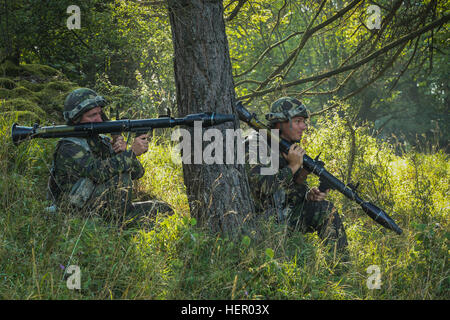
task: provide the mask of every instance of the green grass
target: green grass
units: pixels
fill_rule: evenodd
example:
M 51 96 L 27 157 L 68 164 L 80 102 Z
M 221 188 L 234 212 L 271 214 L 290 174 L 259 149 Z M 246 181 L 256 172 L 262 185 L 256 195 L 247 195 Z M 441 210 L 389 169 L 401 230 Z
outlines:
M 449 299 L 448 243 L 449 239 L 449 157 L 442 153 L 425 154 L 411 150 L 399 156 L 387 145 L 377 143 L 362 128 L 356 131 L 357 147 L 351 177 L 361 182 L 361 193 L 387 211 L 403 229 L 403 235 L 399 236 L 377 225 L 351 202 L 338 193 L 332 192 L 330 197 L 343 216 L 349 240 L 349 262 L 343 262 L 341 256 L 329 251 L 315 234 L 290 233 L 272 221 L 261 223 L 258 231 L 235 238 L 212 234 L 201 228 L 189 214 L 181 166 L 173 163 L 170 157 L 174 151 L 168 140 L 156 139 L 151 143 L 149 152 L 140 158 L 147 170 L 138 187 L 138 198 L 158 197 L 174 207 L 176 213 L 168 219 L 159 219 L 151 231 L 135 230 L 122 231 L 95 217 L 84 219 L 64 211 L 57 215 L 45 213 L 45 187 L 55 140 L 28 141 L 17 147 L 13 146 L 9 136 L 13 119 L 0 118 L 0 140 L 3 147 L 0 151 L 0 291 L 1 299 Z M 313 157 L 320 150 L 329 170 L 344 181 L 349 167 L 350 136 L 338 118 L 319 124 L 322 129 L 312 131 L 308 151 Z M 81 270 L 81 290 L 69 290 L 66 285 L 65 269 L 70 265 L 78 265 Z M 369 289 L 367 268 L 372 264 L 381 267 L 381 289 Z

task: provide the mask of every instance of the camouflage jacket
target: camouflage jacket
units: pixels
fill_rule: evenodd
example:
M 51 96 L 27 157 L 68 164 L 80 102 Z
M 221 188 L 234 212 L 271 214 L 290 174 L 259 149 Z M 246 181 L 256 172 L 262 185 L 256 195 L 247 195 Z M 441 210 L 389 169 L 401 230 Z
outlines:
M 125 201 L 131 201 L 131 195 L 132 181 L 141 178 L 144 174 L 144 169 L 139 161 L 133 153 L 129 150 L 116 154 L 113 150 L 109 138 L 105 136 L 95 136 L 84 139 L 61 139 L 58 143 L 54 156 L 53 174 L 54 180 L 58 188 L 56 199 L 56 203 L 63 201 L 65 195 L 69 194 L 73 190 L 74 186 L 87 177 L 95 190 L 92 194 L 92 198 L 109 196 L 111 198 L 117 197 L 113 192 L 120 188 L 125 188 L 126 197 Z M 87 142 L 88 149 L 82 145 Z M 74 143 L 80 141 L 83 143 Z
M 279 166 L 276 174 L 261 174 L 261 169 L 268 166 L 260 163 L 254 164 L 249 164 L 249 139 L 258 139 L 258 145 L 261 143 L 267 143 L 255 132 L 247 137 L 245 141 L 246 162 L 245 166 L 249 182 L 256 208 L 258 212 L 267 212 L 275 209 L 280 220 L 282 220 L 289 215 L 290 208 L 299 203 L 304 201 L 309 187 L 306 180 L 303 184 L 298 184 L 294 182 L 294 176 L 291 170 L 288 166 L 288 161 L 279 153 Z

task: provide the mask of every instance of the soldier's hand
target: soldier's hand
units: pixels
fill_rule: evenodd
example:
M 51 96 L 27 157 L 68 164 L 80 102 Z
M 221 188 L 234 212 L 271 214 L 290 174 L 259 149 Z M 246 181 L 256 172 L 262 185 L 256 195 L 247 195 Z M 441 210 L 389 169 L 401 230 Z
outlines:
M 329 190 L 324 191 L 326 192 L 322 192 L 316 187 L 312 187 L 307 194 L 307 200 L 310 201 L 323 201 L 326 197 L 328 194 Z
M 147 137 L 148 139 L 148 134 L 144 134 L 137 137 L 135 139 L 132 146 L 131 145 L 131 149 L 136 156 L 139 156 L 144 153 L 148 151 L 148 144 Z
M 125 141 L 124 140 L 123 136 L 119 135 L 115 135 L 111 138 L 113 138 L 112 143 L 112 147 L 115 153 L 119 153 L 125 151 L 126 151 L 126 147 L 127 145 Z
M 293 174 L 302 167 L 303 163 L 303 156 L 304 156 L 306 152 L 301 147 L 296 144 L 292 144 L 287 155 L 283 154 L 285 158 L 288 162 L 288 166 L 292 171 Z

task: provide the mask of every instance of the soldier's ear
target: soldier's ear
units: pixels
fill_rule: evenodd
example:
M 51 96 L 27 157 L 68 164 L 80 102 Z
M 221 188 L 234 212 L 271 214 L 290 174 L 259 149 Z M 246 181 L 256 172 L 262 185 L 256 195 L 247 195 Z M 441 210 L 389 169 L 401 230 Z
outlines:
M 270 126 L 270 129 L 280 129 L 281 127 L 281 123 L 279 122 L 274 122 L 276 123 L 272 123 Z

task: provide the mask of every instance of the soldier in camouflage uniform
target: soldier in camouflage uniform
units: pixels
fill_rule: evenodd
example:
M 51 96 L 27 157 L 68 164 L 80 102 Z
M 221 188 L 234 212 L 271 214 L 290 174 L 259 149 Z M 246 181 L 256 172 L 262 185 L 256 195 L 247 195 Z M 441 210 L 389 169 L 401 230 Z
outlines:
M 272 175 L 261 175 L 262 164 L 251 165 L 246 161 L 247 172 L 253 196 L 258 211 L 270 215 L 275 214 L 278 221 L 287 224 L 292 230 L 299 230 L 304 233 L 317 231 L 320 238 L 327 243 L 332 243 L 339 251 L 347 246 L 347 239 L 342 222 L 332 203 L 324 200 L 328 192 L 320 192 L 317 187 L 310 188 L 307 183 L 308 171 L 302 167 L 304 151 L 298 144 L 293 143 L 288 154 L 279 155 L 279 169 L 277 173 Z M 283 97 L 274 102 L 271 106 L 271 112 L 265 116 L 272 129 L 279 129 L 280 136 L 289 142 L 300 142 L 303 133 L 307 128 L 306 120 L 309 116 L 305 106 L 295 98 Z M 270 143 L 261 139 L 261 135 L 254 133 L 246 139 L 246 147 L 247 159 L 249 159 L 249 139 L 259 139 L 257 143 L 264 143 L 270 147 Z
M 58 143 L 54 155 L 54 161 L 51 175 L 49 181 L 49 196 L 59 208 L 66 206 L 79 212 L 100 214 L 109 221 L 113 220 L 120 223 L 131 222 L 139 224 L 155 216 L 157 212 L 171 214 L 172 210 L 166 203 L 159 201 L 131 202 L 133 182 L 144 175 L 144 169 L 136 157 L 146 152 L 148 147 L 147 135 L 136 137 L 129 151 L 122 136 L 113 136 L 113 140 L 103 135 L 95 135 L 87 138 L 62 138 Z M 102 122 L 108 120 L 102 110 L 106 103 L 105 99 L 97 94 L 92 90 L 85 88 L 80 88 L 70 93 L 67 97 L 64 104 L 64 117 L 68 125 L 93 122 Z

